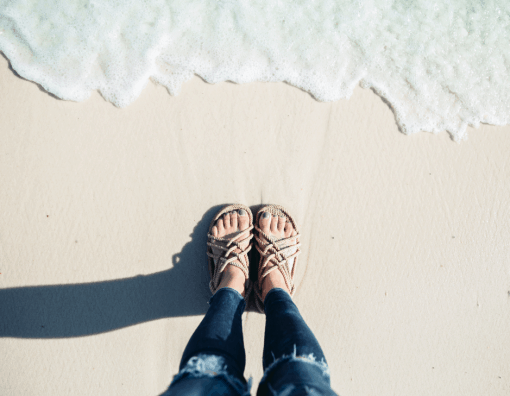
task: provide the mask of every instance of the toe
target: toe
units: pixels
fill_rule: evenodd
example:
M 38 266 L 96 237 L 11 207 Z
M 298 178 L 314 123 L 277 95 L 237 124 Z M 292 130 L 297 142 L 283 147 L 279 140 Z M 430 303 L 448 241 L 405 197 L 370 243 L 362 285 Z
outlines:
M 268 234 L 270 231 L 271 218 L 271 214 L 267 212 L 263 212 L 265 213 L 262 213 L 259 219 L 259 226 L 264 233 Z
M 272 233 L 276 233 L 278 229 L 278 218 L 277 216 L 273 216 L 271 220 L 271 224 L 270 228 Z
M 287 220 L 284 227 L 284 231 L 285 233 L 290 232 L 288 231 L 292 228 L 291 223 Z
M 278 219 L 278 223 L 277 228 L 278 226 L 278 231 L 281 233 L 283 233 L 286 222 L 286 219 L 283 217 L 279 217 Z
M 231 218 L 230 213 L 227 213 L 223 215 L 223 219 L 225 230 L 230 229 L 231 225 Z
M 215 226 L 213 226 L 211 231 L 213 236 L 218 237 L 218 228 L 215 224 Z
M 284 233 L 285 237 L 288 237 L 292 235 L 290 234 L 294 231 L 292 225 L 289 221 L 286 221 L 284 228 Z
M 218 219 L 215 227 L 217 228 L 218 234 L 217 236 L 220 237 L 225 235 L 224 221 L 221 217 L 220 219 Z
M 248 228 L 249 226 L 249 217 L 247 212 L 243 209 L 239 209 L 238 212 L 238 226 L 240 231 L 242 231 Z
M 235 211 L 230 214 L 231 222 L 230 224 L 233 229 L 238 230 L 238 213 Z

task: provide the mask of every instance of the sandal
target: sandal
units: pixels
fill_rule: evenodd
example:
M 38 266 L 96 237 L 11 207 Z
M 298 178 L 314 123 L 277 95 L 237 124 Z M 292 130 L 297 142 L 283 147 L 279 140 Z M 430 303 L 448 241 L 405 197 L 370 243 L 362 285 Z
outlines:
M 255 300 L 257 308 L 260 312 L 264 312 L 264 304 L 262 298 L 262 286 L 263 280 L 268 274 L 277 269 L 281 272 L 291 296 L 294 295 L 296 287 L 294 281 L 295 268 L 298 260 L 298 256 L 301 252 L 299 248 L 302 244 L 298 241 L 300 236 L 295 222 L 291 215 L 282 207 L 277 205 L 269 205 L 260 209 L 256 216 L 255 230 L 256 248 L 260 254 L 260 260 L 258 270 L 258 280 L 255 286 Z M 275 216 L 283 217 L 291 223 L 297 235 L 279 239 L 263 232 L 259 227 L 259 223 L 260 217 L 265 211 Z M 290 259 L 294 259 L 293 263 L 289 265 Z
M 252 246 L 251 240 L 253 237 L 253 216 L 249 207 L 241 204 L 234 204 L 223 207 L 216 215 L 210 225 L 208 235 L 207 250 L 209 271 L 211 279 L 209 285 L 210 289 L 213 294 L 218 290 L 222 273 L 228 265 L 236 266 L 242 270 L 246 278 L 245 293 L 245 300 L 247 300 L 251 291 L 252 285 L 249 279 L 249 263 L 247 253 L 251 250 Z M 234 236 L 229 238 L 219 237 L 215 237 L 212 233 L 212 229 L 219 218 L 225 214 L 240 209 L 245 210 L 249 217 L 249 226 L 246 230 L 240 231 Z M 244 250 L 239 245 L 246 241 L 250 241 L 248 245 Z M 213 247 L 219 249 L 221 253 L 214 253 Z M 235 252 L 238 248 L 241 252 Z

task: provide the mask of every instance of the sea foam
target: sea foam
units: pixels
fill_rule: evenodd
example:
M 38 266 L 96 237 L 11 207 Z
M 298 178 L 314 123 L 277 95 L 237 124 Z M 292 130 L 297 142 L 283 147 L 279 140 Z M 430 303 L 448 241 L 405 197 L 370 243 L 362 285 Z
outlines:
M 510 115 L 510 0 L 453 0 L 449 1 L 419 0 L 236 0 L 0 0 L 0 48 L 18 74 L 39 84 L 46 90 L 63 99 L 81 101 L 88 98 L 92 90 L 99 90 L 105 99 L 121 107 L 135 101 L 149 79 L 165 86 L 175 96 L 182 84 L 196 74 L 211 83 L 229 80 L 237 83 L 285 81 L 308 92 L 320 101 L 332 101 L 349 97 L 357 84 L 374 90 L 390 104 L 401 130 L 408 134 L 422 130 L 433 132 L 448 130 L 456 141 L 465 137 L 467 125 L 477 126 L 480 122 L 501 125 L 509 124 Z

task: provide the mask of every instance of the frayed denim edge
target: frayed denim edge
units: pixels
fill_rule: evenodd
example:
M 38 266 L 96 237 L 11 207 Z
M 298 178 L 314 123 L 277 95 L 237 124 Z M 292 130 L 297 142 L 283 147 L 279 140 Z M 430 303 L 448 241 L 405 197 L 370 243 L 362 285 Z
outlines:
M 250 377 L 246 385 L 236 378 L 227 372 L 227 367 L 225 364 L 224 358 L 221 356 L 206 354 L 200 354 L 189 359 L 184 368 L 174 376 L 169 388 L 175 383 L 184 378 L 201 378 L 205 377 L 214 378 L 223 378 L 239 392 L 241 396 L 250 396 L 252 383 L 252 378 Z
M 267 367 L 261 380 L 260 383 L 264 383 L 268 376 L 271 371 L 285 362 L 292 361 L 303 361 L 313 365 L 321 369 L 323 375 L 329 379 L 330 377 L 330 371 L 329 367 L 323 358 L 321 361 L 317 361 L 314 355 L 312 354 L 300 356 L 297 356 L 296 345 L 294 345 L 294 351 L 289 355 L 284 355 L 277 359 Z

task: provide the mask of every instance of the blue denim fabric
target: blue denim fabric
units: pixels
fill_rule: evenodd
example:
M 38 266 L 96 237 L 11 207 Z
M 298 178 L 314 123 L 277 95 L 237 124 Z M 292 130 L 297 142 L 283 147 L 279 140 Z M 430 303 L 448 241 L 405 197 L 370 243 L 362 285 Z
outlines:
M 184 351 L 180 365 L 180 371 L 174 378 L 168 390 L 163 395 L 168 396 L 184 395 L 195 396 L 223 395 L 228 396 L 244 396 L 250 394 L 251 383 L 247 382 L 243 376 L 246 360 L 242 327 L 242 315 L 245 309 L 246 302 L 239 292 L 230 288 L 222 288 L 216 292 L 209 302 L 210 306 L 204 318 L 191 337 Z
M 336 395 L 330 388 L 330 374 L 324 354 L 316 338 L 301 316 L 297 307 L 288 293 L 282 289 L 276 288 L 268 292 L 264 301 L 264 306 L 266 317 L 263 358 L 264 375 L 259 385 L 257 396 L 275 395 Z
M 162 395 L 171 396 L 175 395 L 198 396 L 246 396 L 250 395 L 251 382 L 247 384 L 243 378 L 239 379 L 232 375 L 227 370 L 227 366 L 224 365 L 224 360 L 222 356 L 214 355 L 201 354 L 191 358 L 186 365 L 174 378 L 168 390 Z
M 192 336 L 183 354 L 179 372 L 164 395 L 169 396 L 185 395 L 192 396 L 220 395 L 225 396 L 246 396 L 250 394 L 251 380 L 247 382 L 243 376 L 246 360 L 244 346 L 241 317 L 246 305 L 243 297 L 234 289 L 224 288 L 217 291 L 210 301 L 210 307 L 206 315 Z M 259 385 L 257 396 L 287 396 L 316 395 L 331 396 L 336 395 L 331 389 L 329 371 L 324 355 L 316 338 L 304 321 L 289 294 L 282 289 L 273 289 L 267 295 L 265 301 L 266 324 L 263 359 L 264 375 Z

